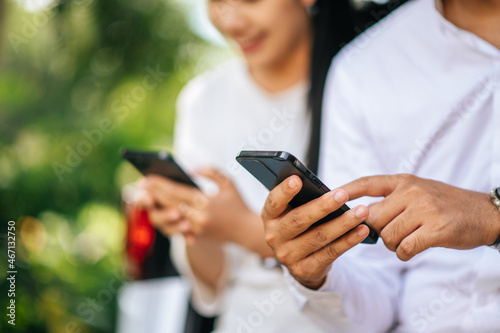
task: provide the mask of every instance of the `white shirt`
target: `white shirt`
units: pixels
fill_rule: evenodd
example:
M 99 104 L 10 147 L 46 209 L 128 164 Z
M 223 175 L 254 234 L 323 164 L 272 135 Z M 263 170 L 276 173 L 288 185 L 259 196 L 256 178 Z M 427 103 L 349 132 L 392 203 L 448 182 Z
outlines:
M 236 62 L 195 79 L 186 86 L 178 100 L 178 117 L 175 136 L 175 154 L 180 163 L 189 170 L 205 167 L 215 167 L 229 175 L 232 179 L 249 207 L 260 213 L 268 193 L 267 189 L 237 163 L 235 158 L 241 149 L 287 150 L 304 160 L 309 134 L 309 122 L 306 112 L 307 83 L 301 83 L 282 93 L 269 94 L 256 85 L 249 75 L 244 63 Z M 223 333 L 249 332 L 329 332 L 318 326 L 298 310 L 285 284 L 281 268 L 265 269 L 259 256 L 235 244 L 226 244 L 225 249 L 226 258 L 225 271 L 220 282 L 221 291 L 214 295 L 192 272 L 186 257 L 184 238 L 176 235 L 172 243 L 172 256 L 179 271 L 188 278 L 193 288 L 193 303 L 197 310 L 206 315 L 220 315 L 214 331 Z M 336 306 L 340 318 L 345 320 L 342 310 Z
M 359 177 L 380 174 L 411 173 L 420 177 L 433 179 L 463 188 L 486 193 L 500 184 L 500 65 L 500 50 L 469 32 L 461 30 L 443 18 L 433 0 L 415 0 L 405 5 L 370 29 L 346 47 L 334 61 L 328 76 L 325 96 L 320 168 L 320 178 L 333 189 Z M 393 275 L 393 280 L 374 281 L 382 288 L 387 288 L 387 281 L 391 281 L 400 295 L 397 307 L 398 325 L 394 332 L 500 332 L 500 257 L 499 252 L 486 247 L 465 251 L 437 248 L 428 250 L 405 263 L 398 260 L 394 253 L 384 250 L 381 239 L 377 245 L 359 245 L 347 253 L 338 266 L 334 264 L 328 276 L 328 283 L 318 292 L 307 291 L 288 278 L 289 286 L 306 313 L 326 326 L 335 326 L 329 320 L 327 295 L 331 296 L 332 306 L 338 302 L 335 296 L 341 295 L 347 289 L 357 287 L 347 278 L 335 281 L 349 261 L 360 264 L 368 260 Z M 366 297 L 374 307 L 387 306 L 375 297 Z M 347 316 L 363 321 L 354 309 L 346 308 Z M 379 199 L 363 198 L 349 204 L 368 204 Z

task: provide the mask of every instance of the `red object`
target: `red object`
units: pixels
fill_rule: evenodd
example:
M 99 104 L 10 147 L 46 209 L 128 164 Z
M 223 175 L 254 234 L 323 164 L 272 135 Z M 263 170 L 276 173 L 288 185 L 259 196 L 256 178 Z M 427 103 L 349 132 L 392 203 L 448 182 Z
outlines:
M 130 212 L 128 220 L 127 241 L 127 250 L 128 258 L 131 262 L 132 265 L 142 267 L 143 262 L 151 251 L 155 240 L 155 231 L 151 224 L 146 210 L 133 207 Z M 142 275 L 142 270 L 138 274 Z

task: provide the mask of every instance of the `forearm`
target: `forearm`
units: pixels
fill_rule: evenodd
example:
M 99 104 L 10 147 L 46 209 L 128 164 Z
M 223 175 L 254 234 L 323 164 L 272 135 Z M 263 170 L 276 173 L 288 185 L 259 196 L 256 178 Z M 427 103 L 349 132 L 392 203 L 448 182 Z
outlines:
M 189 264 L 194 275 L 211 289 L 216 294 L 224 269 L 225 261 L 222 243 L 205 237 L 198 237 L 194 244 L 186 244 L 186 253 Z
M 495 189 L 489 196 L 489 200 L 490 199 L 494 205 L 490 206 L 492 208 L 491 213 L 491 226 L 489 229 L 489 233 L 491 237 L 487 245 L 491 245 L 499 239 L 500 235 L 500 209 L 499 205 L 500 201 L 499 191 Z M 490 240 L 493 239 L 493 242 Z
M 222 249 L 223 251 L 222 260 L 222 271 L 217 263 L 221 257 L 214 251 L 217 254 L 211 254 L 215 258 L 207 258 L 209 255 L 201 257 L 191 254 L 192 258 L 195 258 L 196 263 L 191 263 L 188 254 L 187 244 L 184 236 L 180 234 L 176 234 L 171 237 L 171 257 L 176 268 L 181 275 L 186 278 L 191 286 L 191 297 L 194 308 L 200 313 L 206 316 L 215 316 L 219 314 L 223 306 L 225 295 L 223 286 L 227 286 L 227 282 L 231 277 L 235 260 L 233 260 L 229 250 L 225 245 Z M 213 288 L 214 283 L 207 281 L 206 271 L 200 275 L 198 261 L 205 260 L 209 265 L 209 269 L 220 272 L 217 274 L 209 275 L 219 277 L 211 280 L 216 283 L 217 287 Z M 196 248 L 195 252 L 202 251 L 202 248 Z M 220 268 L 215 269 L 216 265 Z M 195 274 L 195 266 L 197 271 Z M 207 252 L 212 250 L 206 250 Z
M 252 212 L 250 212 L 241 217 L 242 221 L 239 228 L 235 228 L 234 242 L 257 254 L 263 258 L 270 257 L 274 257 L 274 253 L 265 240 L 264 224 L 260 216 Z

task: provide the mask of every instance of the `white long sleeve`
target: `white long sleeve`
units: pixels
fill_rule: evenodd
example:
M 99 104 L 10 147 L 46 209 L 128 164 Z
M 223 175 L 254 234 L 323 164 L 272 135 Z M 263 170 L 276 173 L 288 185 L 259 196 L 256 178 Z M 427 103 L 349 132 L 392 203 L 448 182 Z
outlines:
M 296 302 L 304 313 L 324 328 L 341 332 L 339 325 L 348 325 L 353 332 L 386 332 L 393 326 L 396 316 L 398 297 L 400 292 L 399 269 L 399 263 L 387 255 L 385 246 L 381 242 L 376 245 L 359 245 L 346 253 L 334 262 L 324 285 L 318 290 L 312 290 L 300 285 L 285 268 L 286 281 Z
M 361 177 L 380 174 L 410 173 L 459 187 L 486 193 L 500 182 L 500 138 L 494 134 L 500 126 L 500 50 L 469 32 L 461 30 L 446 20 L 437 9 L 435 0 L 410 1 L 345 48 L 335 60 L 328 76 L 325 94 L 322 128 L 321 156 L 319 177 L 332 189 Z M 498 332 L 500 328 L 500 290 L 497 282 L 500 274 L 498 253 L 486 247 L 463 251 L 440 248 L 429 249 L 406 262 L 399 261 L 394 253 L 378 251 L 383 245 L 380 239 L 377 247 L 357 246 L 334 264 L 328 276 L 328 281 L 320 292 L 331 292 L 339 297 L 345 312 L 354 322 L 375 320 L 377 326 L 373 331 L 384 331 L 377 319 L 384 323 L 390 315 L 396 318 L 394 332 Z M 321 299 L 305 294 L 309 306 L 304 312 L 328 325 L 328 314 Z M 376 198 L 363 198 L 349 203 L 349 207 L 381 200 Z M 370 264 L 378 269 L 371 272 Z

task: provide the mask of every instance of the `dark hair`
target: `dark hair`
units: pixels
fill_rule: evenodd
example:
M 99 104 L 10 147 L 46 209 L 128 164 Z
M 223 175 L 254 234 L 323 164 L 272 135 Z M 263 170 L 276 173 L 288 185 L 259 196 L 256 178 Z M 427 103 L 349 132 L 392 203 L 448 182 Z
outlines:
M 308 107 L 311 114 L 311 131 L 307 159 L 308 166 L 313 172 L 318 172 L 320 145 L 320 127 L 324 87 L 326 78 L 332 59 L 341 49 L 345 45 L 370 26 L 405 2 L 407 0 L 392 0 L 384 5 L 379 5 L 368 3 L 361 7 L 355 7 L 352 0 L 317 0 L 312 9 L 312 16 L 314 32 L 310 74 L 310 89 L 308 99 Z

